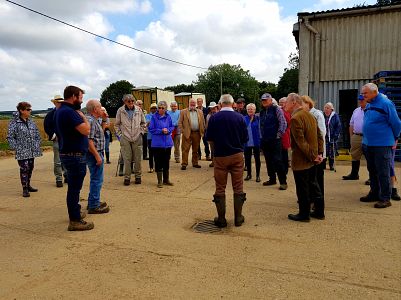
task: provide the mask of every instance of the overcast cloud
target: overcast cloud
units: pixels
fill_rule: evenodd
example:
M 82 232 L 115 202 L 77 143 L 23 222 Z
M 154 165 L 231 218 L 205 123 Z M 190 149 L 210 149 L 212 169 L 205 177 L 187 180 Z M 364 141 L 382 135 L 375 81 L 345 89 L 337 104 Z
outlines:
M 100 97 L 100 93 L 111 83 L 124 78 L 137 86 L 145 85 L 162 87 L 182 83 L 191 83 L 202 70 L 181 66 L 157 59 L 111 43 L 34 14 L 11 4 L 0 2 L 0 93 L 0 110 L 12 110 L 19 101 L 24 100 L 32 102 L 34 109 L 42 109 L 51 106 L 49 100 L 56 94 L 61 94 L 65 86 L 71 84 L 80 86 L 87 91 L 86 99 Z M 255 0 L 218 0 L 189 1 L 185 0 L 164 0 L 165 9 L 159 19 L 150 23 L 143 31 L 138 31 L 132 36 L 118 34 L 116 40 L 122 43 L 172 59 L 199 66 L 208 66 L 221 63 L 240 64 L 244 69 L 248 69 L 256 79 L 277 82 L 288 62 L 288 55 L 295 50 L 296 46 L 292 33 L 292 25 L 297 20 L 296 16 L 285 19 L 280 16 L 279 4 L 273 1 Z M 152 12 L 152 4 L 150 0 L 140 1 L 124 0 L 120 1 L 106 0 L 91 1 L 87 0 L 51 1 L 43 0 L 25 1 L 19 3 L 99 34 L 106 36 L 116 32 L 108 18 L 112 14 L 131 14 L 135 23 L 135 16 Z M 328 0 L 322 0 L 322 5 L 327 5 Z

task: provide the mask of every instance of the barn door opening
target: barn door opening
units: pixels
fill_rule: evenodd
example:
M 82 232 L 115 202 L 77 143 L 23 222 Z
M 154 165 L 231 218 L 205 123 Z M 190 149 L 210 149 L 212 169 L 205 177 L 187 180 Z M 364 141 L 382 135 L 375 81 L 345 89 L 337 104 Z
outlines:
M 350 149 L 349 123 L 353 112 L 356 107 L 357 109 L 358 103 L 358 89 L 350 89 L 348 90 L 339 90 L 339 104 L 338 113 L 341 121 L 342 129 L 342 133 L 338 144 L 339 148 Z

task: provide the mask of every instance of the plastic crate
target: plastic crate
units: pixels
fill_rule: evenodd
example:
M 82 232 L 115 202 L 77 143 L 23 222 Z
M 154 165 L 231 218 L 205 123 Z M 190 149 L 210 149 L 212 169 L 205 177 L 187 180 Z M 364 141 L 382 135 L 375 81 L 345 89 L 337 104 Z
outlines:
M 391 71 L 381 71 L 377 73 L 374 75 L 374 79 L 376 79 L 382 77 L 399 76 L 401 76 L 401 70 L 395 70 Z

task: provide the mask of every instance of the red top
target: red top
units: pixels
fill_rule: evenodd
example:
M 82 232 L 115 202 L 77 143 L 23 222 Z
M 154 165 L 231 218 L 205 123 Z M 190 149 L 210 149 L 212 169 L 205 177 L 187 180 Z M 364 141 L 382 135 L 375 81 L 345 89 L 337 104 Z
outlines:
M 282 136 L 282 145 L 283 149 L 287 150 L 289 149 L 291 144 L 290 143 L 290 126 L 291 114 L 288 112 L 284 110 L 283 109 L 284 115 L 284 117 L 287 123 L 287 127 L 283 135 Z

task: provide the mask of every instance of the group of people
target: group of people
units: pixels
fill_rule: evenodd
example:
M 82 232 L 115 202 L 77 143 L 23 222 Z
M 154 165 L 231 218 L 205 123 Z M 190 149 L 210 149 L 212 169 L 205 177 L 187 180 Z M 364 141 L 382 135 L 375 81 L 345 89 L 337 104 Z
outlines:
M 242 183 L 252 179 L 252 154 L 255 160 L 256 182 L 260 182 L 260 151 L 265 156 L 268 179 L 263 185 L 275 185 L 279 181 L 279 190 L 287 190 L 287 178 L 290 161 L 295 181 L 299 210 L 297 214 L 288 214 L 289 220 L 307 222 L 311 218 L 324 219 L 324 172 L 327 156 L 330 169 L 334 170 L 334 158 L 337 150 L 336 145 L 341 129 L 341 123 L 331 103 L 326 103 L 323 112 L 314 107 L 314 101 L 309 97 L 291 93 L 277 102 L 266 92 L 261 98 L 261 112 L 256 114 L 256 105 L 250 102 L 245 108 L 245 100 L 241 97 L 235 102 L 230 94 L 222 95 L 218 103 L 212 101 L 207 108 L 203 106 L 203 99 L 189 99 L 188 107 L 179 111 L 177 102 L 170 103 L 170 111 L 165 101 L 151 104 L 149 113 L 143 112 L 142 103 L 129 94 L 123 96 L 123 105 L 118 109 L 114 126 L 116 135 L 120 142 L 120 153 L 123 163 L 124 185 L 130 185 L 132 172 L 135 177 L 135 184 L 141 184 L 142 170 L 142 159 L 149 159 L 149 172 L 157 174 L 157 187 L 173 186 L 170 176 L 170 160 L 174 146 L 173 158 L 176 163 L 181 163 L 181 170 L 187 170 L 189 152 L 192 146 L 192 167 L 200 169 L 200 144 L 204 144 L 206 158 L 214 169 L 214 177 L 216 188 L 213 198 L 217 211 L 216 226 L 226 227 L 226 195 L 227 175 L 231 174 L 234 196 L 234 226 L 241 226 L 245 219 L 241 211 L 246 198 Z M 110 209 L 100 196 L 103 180 L 104 155 L 109 163 L 108 141 L 111 137 L 107 112 L 95 98 L 86 103 L 87 116 L 80 111 L 84 92 L 80 87 L 69 86 L 64 89 L 64 97 L 56 95 L 52 101 L 56 107 L 46 116 L 45 127 L 49 140 L 53 141 L 54 159 L 54 170 L 57 188 L 68 182 L 67 205 L 70 222 L 67 230 L 88 230 L 94 227 L 93 222 L 87 222 L 79 204 L 80 194 L 87 167 L 90 173 L 90 189 L 88 197 L 88 213 L 98 214 L 107 213 Z M 400 200 L 395 186 L 394 159 L 394 149 L 401 130 L 401 123 L 393 103 L 380 93 L 374 83 L 363 85 L 359 100 L 360 108 L 356 109 L 350 123 L 352 166 L 351 174 L 343 177 L 344 181 L 359 179 L 358 173 L 362 152 L 366 157 L 371 189 L 368 195 L 359 199 L 364 202 L 376 201 L 375 208 L 383 208 L 391 205 L 390 199 Z M 24 197 L 37 190 L 30 185 L 35 158 L 42 155 L 40 148 L 40 134 L 34 122 L 30 119 L 31 105 L 25 101 L 17 105 L 18 115 L 9 124 L 8 140 L 11 148 L 16 151 Z M 148 156 L 144 154 L 143 145 L 147 145 Z

